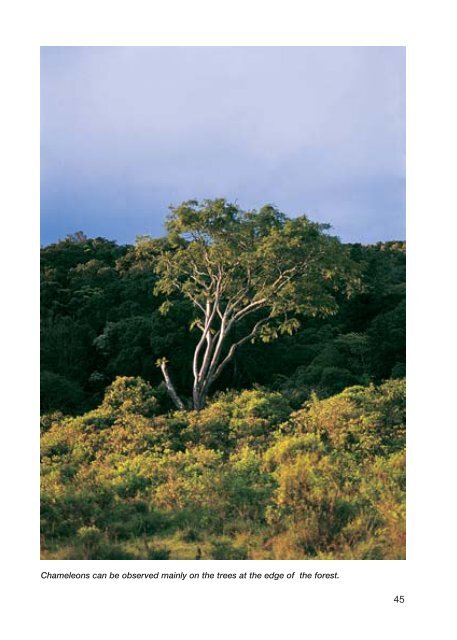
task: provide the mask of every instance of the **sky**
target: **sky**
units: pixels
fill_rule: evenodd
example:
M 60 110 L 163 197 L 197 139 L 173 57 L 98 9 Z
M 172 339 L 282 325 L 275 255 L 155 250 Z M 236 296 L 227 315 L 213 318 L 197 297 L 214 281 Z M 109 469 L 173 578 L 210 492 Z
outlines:
M 368 243 L 405 239 L 405 49 L 401 47 L 42 47 L 41 52 L 41 242 L 45 246 L 81 229 L 89 237 L 100 236 L 123 243 L 132 243 L 138 235 L 164 236 L 164 222 L 170 205 L 179 205 L 183 200 L 223 197 L 247 210 L 271 203 L 291 217 L 305 213 L 313 220 L 332 224 L 332 232 L 346 242 Z

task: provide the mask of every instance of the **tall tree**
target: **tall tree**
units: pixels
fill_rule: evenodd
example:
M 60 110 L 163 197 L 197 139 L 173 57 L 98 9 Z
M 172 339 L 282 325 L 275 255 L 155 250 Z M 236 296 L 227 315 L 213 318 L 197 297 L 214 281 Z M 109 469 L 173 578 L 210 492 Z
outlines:
M 204 406 L 210 389 L 239 348 L 250 339 L 272 340 L 282 333 L 291 333 L 299 327 L 299 317 L 334 314 L 337 308 L 335 294 L 340 291 L 348 295 L 359 285 L 358 269 L 338 239 L 327 234 L 330 225 L 311 222 L 305 215 L 290 219 L 271 205 L 247 212 L 221 198 L 202 202 L 190 201 L 171 209 L 167 224 L 167 243 L 157 259 L 156 270 L 158 278 L 154 292 L 168 296 L 177 291 L 192 302 L 195 314 L 190 327 L 199 329 L 200 335 L 194 351 L 192 364 L 193 376 L 192 402 L 194 409 L 199 410 Z M 158 360 L 170 396 L 177 407 L 183 409 L 185 404 L 178 394 L 169 375 L 166 358 Z M 161 307 L 164 313 L 169 309 L 168 301 Z

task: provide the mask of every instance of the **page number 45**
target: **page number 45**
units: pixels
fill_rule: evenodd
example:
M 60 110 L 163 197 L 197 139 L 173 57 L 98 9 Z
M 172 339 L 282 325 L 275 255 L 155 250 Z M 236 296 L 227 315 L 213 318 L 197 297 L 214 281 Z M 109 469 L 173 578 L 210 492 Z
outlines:
M 399 603 L 404 603 L 405 601 L 405 597 L 402 595 L 398 595 L 394 597 L 394 602 Z

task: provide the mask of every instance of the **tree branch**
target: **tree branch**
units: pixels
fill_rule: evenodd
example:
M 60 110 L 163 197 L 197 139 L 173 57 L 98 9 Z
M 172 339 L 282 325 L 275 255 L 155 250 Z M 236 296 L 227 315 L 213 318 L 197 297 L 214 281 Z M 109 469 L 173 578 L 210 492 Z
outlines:
M 181 410 L 185 410 L 185 406 L 180 398 L 177 393 L 172 382 L 167 369 L 167 363 L 166 359 L 161 359 L 158 363 L 162 372 L 166 386 L 168 392 L 172 400 L 177 408 Z

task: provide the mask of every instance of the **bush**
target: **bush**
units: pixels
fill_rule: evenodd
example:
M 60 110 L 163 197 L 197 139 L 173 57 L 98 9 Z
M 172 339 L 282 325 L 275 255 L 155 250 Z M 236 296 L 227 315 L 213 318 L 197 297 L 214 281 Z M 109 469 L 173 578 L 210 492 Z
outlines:
M 106 389 L 103 401 L 101 407 L 110 409 L 117 413 L 138 413 L 144 416 L 149 417 L 155 415 L 158 407 L 158 402 L 154 395 L 154 392 L 150 384 L 138 377 L 118 377 Z
M 204 409 L 199 412 L 189 412 L 180 414 L 187 423 L 182 435 L 187 440 L 196 444 L 202 444 L 206 447 L 230 453 L 235 449 L 239 450 L 248 445 L 257 449 L 265 449 L 272 437 L 274 431 L 279 423 L 287 419 L 292 410 L 286 398 L 278 392 L 271 392 L 260 389 L 246 390 L 238 394 L 231 392 L 221 393 Z
M 360 386 L 350 387 L 339 394 L 328 399 L 320 400 L 315 396 L 305 404 L 305 408 L 292 414 L 290 420 L 281 427 L 284 433 L 315 433 L 330 447 L 351 451 L 358 458 L 368 455 L 386 455 L 403 449 L 405 440 L 405 396 L 406 392 L 404 380 L 390 380 L 378 387 L 371 386 L 367 387 Z
M 378 387 L 353 387 L 334 397 L 324 400 L 312 399 L 304 409 L 295 413 L 283 427 L 274 446 L 266 452 L 265 461 L 277 483 L 272 502 L 267 509 L 267 521 L 276 533 L 269 541 L 274 557 L 295 558 L 305 557 L 374 559 L 381 558 L 399 559 L 405 556 L 405 531 L 404 421 L 404 381 L 391 380 Z
M 235 397 L 233 414 L 230 424 L 231 429 L 240 447 L 247 444 L 257 447 L 262 447 L 267 443 L 279 424 L 288 418 L 292 410 L 286 398 L 278 392 L 269 392 L 259 389 L 244 391 Z

